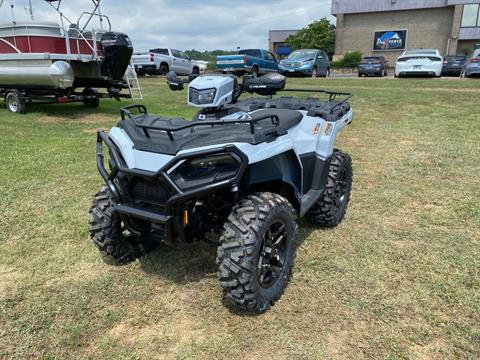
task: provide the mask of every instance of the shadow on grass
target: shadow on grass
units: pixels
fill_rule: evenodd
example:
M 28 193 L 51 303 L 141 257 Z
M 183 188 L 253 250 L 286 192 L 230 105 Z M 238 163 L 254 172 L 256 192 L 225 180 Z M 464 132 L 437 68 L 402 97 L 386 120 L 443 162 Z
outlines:
M 216 277 L 217 267 L 215 263 L 216 253 L 216 248 L 204 242 L 196 242 L 192 243 L 183 243 L 167 245 L 163 245 L 151 253 L 139 259 L 142 270 L 149 274 L 152 274 L 175 282 L 179 284 L 185 284 L 197 282 L 206 277 Z
M 181 285 L 198 282 L 205 278 L 217 278 L 217 266 L 215 262 L 217 252 L 216 247 L 201 241 L 200 242 L 163 245 L 147 255 L 139 259 L 141 268 L 145 273 L 154 275 Z M 308 222 L 301 220 L 299 224 L 301 228 L 298 245 L 300 247 L 315 229 L 315 227 L 310 226 Z M 224 298 L 221 303 L 233 314 L 239 316 L 257 316 L 263 313 L 253 313 L 239 309 L 234 306 Z
M 113 99 L 102 99 L 99 108 L 91 108 L 84 106 L 83 102 L 59 103 L 32 103 L 27 106 L 27 114 L 34 113 L 42 117 L 47 117 L 51 116 L 58 117 L 63 117 L 72 120 L 77 120 L 86 116 L 98 114 L 110 116 L 120 114 L 120 108 L 129 105 L 134 104 L 130 101 L 123 100 L 118 102 Z M 7 109 L 4 101 L 0 101 L 0 111 L 8 113 Z
M 90 108 L 86 107 L 80 102 L 65 104 L 35 104 L 29 105 L 27 112 L 35 112 L 42 116 L 49 116 L 64 117 L 73 120 L 77 120 L 89 115 L 101 114 L 110 116 L 113 115 L 119 115 L 120 110 L 119 109 L 124 106 L 131 105 L 131 102 L 118 102 L 112 99 L 101 100 L 101 105 L 97 108 Z

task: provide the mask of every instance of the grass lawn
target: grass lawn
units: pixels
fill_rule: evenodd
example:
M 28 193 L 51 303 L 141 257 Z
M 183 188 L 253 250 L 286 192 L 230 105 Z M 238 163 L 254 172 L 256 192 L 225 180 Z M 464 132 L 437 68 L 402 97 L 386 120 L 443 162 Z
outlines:
M 480 358 L 480 82 L 475 80 L 299 79 L 289 81 L 290 86 L 315 86 L 353 91 L 354 122 L 341 135 L 336 146 L 353 155 L 354 183 L 349 211 L 341 226 L 325 231 L 301 222 L 302 244 L 298 251 L 294 276 L 280 301 L 266 315 L 250 316 L 233 312 L 223 303 L 216 275 L 215 249 L 204 243 L 166 247 L 122 268 L 105 265 L 89 239 L 87 229 L 88 211 L 93 195 L 102 183 L 95 166 L 95 129 L 113 127 L 119 117 L 119 103 L 104 100 L 98 110 L 84 108 L 82 104 L 31 106 L 27 115 L 13 115 L 0 108 L 0 358 L 94 359 L 201 358 L 277 359 L 284 358 L 448 359 Z M 167 115 L 193 116 L 195 110 L 185 106 L 185 92 L 171 93 L 162 79 L 144 79 L 142 83 L 149 112 Z

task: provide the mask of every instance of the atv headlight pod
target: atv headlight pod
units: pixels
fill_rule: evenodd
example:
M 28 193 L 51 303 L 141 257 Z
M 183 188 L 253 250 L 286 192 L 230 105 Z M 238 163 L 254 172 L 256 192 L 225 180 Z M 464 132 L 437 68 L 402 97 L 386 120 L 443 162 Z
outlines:
M 208 89 L 198 90 L 194 88 L 190 87 L 189 92 L 189 102 L 190 102 L 197 105 L 203 105 L 210 104 L 214 103 L 215 99 L 216 92 L 216 88 L 212 88 Z
M 185 190 L 210 184 L 235 177 L 240 167 L 241 161 L 235 154 L 227 153 L 219 153 L 197 158 L 186 159 L 175 165 L 175 166 L 167 172 L 171 178 L 177 185 L 180 189 Z

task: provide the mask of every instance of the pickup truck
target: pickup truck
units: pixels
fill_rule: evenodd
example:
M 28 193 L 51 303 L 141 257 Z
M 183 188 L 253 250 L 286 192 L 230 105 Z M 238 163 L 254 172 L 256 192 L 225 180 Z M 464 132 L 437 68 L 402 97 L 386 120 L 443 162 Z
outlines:
M 154 49 L 150 49 L 148 53 L 134 53 L 132 57 L 133 64 L 138 75 L 142 75 L 146 74 L 153 75 L 166 75 L 169 71 L 173 71 L 180 75 L 200 74 L 200 68 L 198 63 L 192 62 L 184 52 L 178 50 L 165 48 L 158 48 Z
M 258 49 L 244 49 L 246 50 L 241 50 L 235 55 L 223 55 L 217 56 L 216 63 L 216 69 L 228 73 L 233 73 L 239 76 L 249 73 L 256 76 L 271 72 L 278 72 L 278 63 L 273 54 L 266 50 Z

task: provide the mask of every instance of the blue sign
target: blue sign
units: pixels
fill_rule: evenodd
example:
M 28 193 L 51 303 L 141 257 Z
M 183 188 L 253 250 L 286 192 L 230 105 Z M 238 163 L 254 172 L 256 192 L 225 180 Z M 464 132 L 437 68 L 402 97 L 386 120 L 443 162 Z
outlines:
M 292 51 L 293 50 L 289 46 L 283 45 L 285 46 L 279 46 L 276 51 L 277 55 L 285 56 L 290 54 Z
M 407 34 L 407 30 L 397 30 L 395 31 L 383 31 L 374 33 L 374 37 L 373 50 L 376 51 L 381 51 L 404 50 L 406 47 Z

